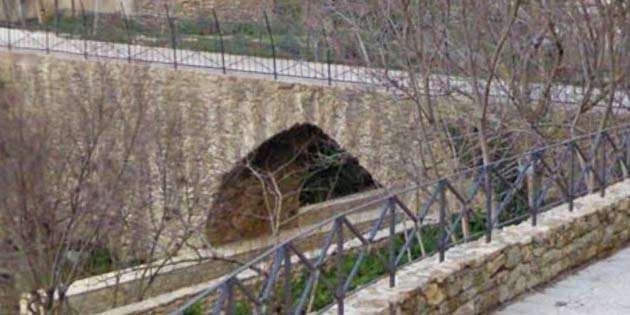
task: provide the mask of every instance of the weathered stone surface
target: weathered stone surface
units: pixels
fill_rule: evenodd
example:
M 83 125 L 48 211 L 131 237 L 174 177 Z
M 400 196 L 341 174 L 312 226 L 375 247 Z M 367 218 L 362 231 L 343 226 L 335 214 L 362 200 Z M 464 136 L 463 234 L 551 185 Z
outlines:
M 529 289 L 552 279 L 564 271 L 569 270 L 627 244 L 629 237 L 626 207 L 630 207 L 630 180 L 612 186 L 605 200 L 594 194 L 577 199 L 575 212 L 569 213 L 564 205 L 540 215 L 538 226 L 532 227 L 530 222 L 504 228 L 494 236 L 496 243 L 485 244 L 482 240 L 462 245 L 450 258 L 448 251 L 445 266 L 441 266 L 432 259 L 421 261 L 406 267 L 399 272 L 399 284 L 415 274 L 428 275 L 427 282 L 421 281 L 415 285 L 422 288 L 422 294 L 406 294 L 414 289 L 404 284 L 405 290 L 398 291 L 397 287 L 391 289 L 387 287 L 387 281 L 379 281 L 371 287 L 386 292 L 389 303 L 406 306 L 396 308 L 397 314 L 404 315 L 418 314 L 427 315 L 461 315 L 484 314 L 491 311 L 501 303 L 514 299 Z M 390 308 L 367 308 L 361 305 L 346 310 L 346 315 L 373 314 L 391 315 Z M 419 299 L 427 304 L 417 303 L 417 310 L 409 310 L 410 304 L 405 303 L 405 299 Z M 357 298 L 363 294 L 359 291 Z
M 78 95 L 86 94 L 96 90 L 106 90 L 108 100 L 123 107 L 146 103 L 150 110 L 167 116 L 171 113 L 179 113 L 190 128 L 179 130 L 182 134 L 182 143 L 205 143 L 203 151 L 195 155 L 195 175 L 204 180 L 202 187 L 209 192 L 215 191 L 223 175 L 231 171 L 241 159 L 270 138 L 296 125 L 306 124 L 318 127 L 358 161 L 380 183 L 388 187 L 410 182 L 414 173 L 411 161 L 416 159 L 422 146 L 413 144 L 420 127 L 414 121 L 413 108 L 385 93 L 360 89 L 310 84 L 298 84 L 246 76 L 236 77 L 183 68 L 175 71 L 170 68 L 155 65 L 100 62 L 95 59 L 86 60 L 3 51 L 0 54 L 0 78 L 10 86 L 16 86 L 16 97 L 24 100 L 24 106 L 36 111 L 50 111 L 65 106 Z M 153 296 L 209 280 L 191 272 L 175 276 L 152 287 L 156 290 L 146 295 Z M 108 289 L 93 293 L 97 298 L 80 297 L 80 301 L 94 309 L 108 309 L 114 300 L 127 296 Z M 190 225 L 201 225 L 208 219 L 201 212 Z M 202 201 L 210 206 L 213 200 Z M 117 300 L 117 305 L 129 302 Z M 408 205 L 414 208 L 413 199 Z
M 550 285 L 543 290 L 536 290 L 527 294 L 513 303 L 493 313 L 489 313 L 485 315 L 540 315 L 544 314 L 563 315 L 625 315 L 629 313 L 630 302 L 627 297 L 630 290 L 630 273 L 627 272 L 627 268 L 630 264 L 630 247 L 618 252 L 612 256 L 578 271 L 570 276 Z
M 506 254 L 506 258 L 505 267 L 509 269 L 513 268 L 519 264 L 521 262 L 523 253 L 520 247 L 513 247 L 508 250 Z
M 486 268 L 489 275 L 493 275 L 494 274 L 505 265 L 506 259 L 506 257 L 503 253 L 492 260 L 488 262 Z
M 444 291 L 439 285 L 435 283 L 432 283 L 427 286 L 423 292 L 425 297 L 426 297 L 427 303 L 428 305 L 433 306 L 439 305 L 439 304 L 445 300 L 447 296 Z
M 473 302 L 469 302 L 459 307 L 452 315 L 475 315 L 476 313 L 475 306 Z

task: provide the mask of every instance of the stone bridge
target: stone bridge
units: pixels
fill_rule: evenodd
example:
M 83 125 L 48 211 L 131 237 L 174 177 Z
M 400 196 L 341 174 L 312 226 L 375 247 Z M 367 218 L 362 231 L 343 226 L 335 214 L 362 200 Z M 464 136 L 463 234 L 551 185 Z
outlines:
M 416 151 L 419 131 L 416 123 L 417 113 L 414 107 L 387 94 L 351 87 L 332 87 L 249 78 L 245 76 L 211 75 L 204 71 L 186 68 L 175 71 L 171 68 L 149 65 L 109 62 L 31 53 L 0 51 L 0 71 L 3 80 L 19 86 L 19 91 L 31 105 L 44 107 L 66 101 L 71 97 L 95 89 L 107 89 L 108 97 L 123 103 L 142 102 L 180 108 L 193 124 L 198 124 L 199 128 L 194 136 L 206 138 L 211 142 L 206 159 L 212 176 L 216 178 L 232 169 L 238 161 L 267 140 L 295 126 L 308 125 L 316 127 L 354 157 L 382 184 L 390 184 L 412 180 L 416 174 L 408 160 L 418 156 Z M 129 96 L 131 88 L 144 91 L 143 95 Z
M 190 142 L 203 138 L 211 142 L 204 158 L 205 170 L 210 178 L 210 190 L 218 188 L 224 175 L 230 173 L 246 157 L 271 139 L 296 128 L 316 128 L 350 154 L 381 184 L 391 187 L 413 182 L 418 176 L 419 136 L 421 132 L 416 109 L 409 103 L 371 89 L 338 86 L 332 87 L 237 76 L 210 75 L 206 72 L 187 68 L 176 70 L 157 66 L 100 61 L 40 54 L 0 51 L 0 73 L 3 80 L 20 87 L 20 95 L 29 105 L 42 108 L 58 106 L 78 95 L 87 95 L 94 90 L 106 90 L 105 95 L 122 104 L 140 102 L 181 109 L 184 117 L 197 127 L 188 134 Z M 427 308 L 426 314 L 474 314 L 510 300 L 514 295 L 552 278 L 560 271 L 576 265 L 568 258 L 554 264 L 556 258 L 544 254 L 546 250 L 574 255 L 583 250 L 588 252 L 580 262 L 584 262 L 622 246 L 628 241 L 627 182 L 611 188 L 613 207 L 601 206 L 602 202 L 589 196 L 576 214 L 562 218 L 553 214 L 543 216 L 539 227 L 528 229 L 522 226 L 501 232 L 498 243 L 484 247 L 479 244 L 466 245 L 476 256 L 464 251 L 453 250 L 447 264 L 435 266 L 430 259 L 413 269 L 401 270 L 402 282 L 394 290 L 375 287 L 349 301 L 348 314 L 412 314 L 414 309 Z M 472 269 L 496 285 L 505 280 L 506 287 L 497 286 L 495 290 L 459 272 Z M 553 241 L 558 229 L 575 229 L 575 238 L 563 243 Z M 533 268 L 530 262 L 538 268 L 549 268 L 550 272 L 528 282 L 521 279 Z M 588 229 L 599 228 L 589 220 L 606 221 L 594 235 L 588 233 Z M 459 104 L 444 104 L 444 112 L 460 110 Z M 531 259 L 522 264 L 514 255 L 523 258 L 523 253 L 532 252 Z M 598 245 L 601 240 L 612 240 L 611 247 Z M 478 293 L 487 291 L 487 296 Z
M 242 188 L 223 191 L 224 187 L 239 186 L 225 183 L 225 179 L 237 174 L 245 159 L 253 158 L 252 154 L 264 144 L 272 148 L 274 140 L 293 141 L 307 134 L 314 134 L 356 159 L 362 169 L 366 170 L 378 185 L 389 187 L 410 183 L 419 177 L 421 131 L 416 108 L 408 102 L 396 100 L 393 96 L 377 91 L 352 87 L 317 85 L 276 81 L 247 76 L 215 75 L 197 69 L 183 68 L 174 72 L 173 68 L 144 64 L 130 64 L 122 62 L 106 62 L 54 55 L 0 51 L 0 73 L 5 76 L 3 80 L 16 86 L 22 98 L 33 108 L 44 110 L 65 104 L 74 99 L 97 92 L 106 95 L 109 101 L 125 106 L 142 103 L 165 113 L 176 113 L 189 123 L 182 132 L 187 143 L 204 143 L 205 151 L 200 154 L 204 165 L 200 169 L 209 192 L 220 191 L 222 200 L 244 200 Z M 222 240 L 209 235 L 212 242 L 236 241 L 241 237 L 252 238 L 258 233 L 228 227 L 223 229 Z M 235 202 L 227 207 L 254 207 L 261 200 Z M 286 207 L 297 208 L 296 201 L 285 200 Z M 211 223 L 229 221 L 217 216 L 210 216 L 218 219 Z M 283 191 L 294 191 L 296 187 L 282 187 Z
M 383 279 L 352 296 L 346 302 L 345 315 L 409 315 L 413 314 L 432 315 L 467 315 L 484 314 L 507 315 L 560 314 L 584 315 L 626 314 L 630 308 L 623 289 L 629 287 L 622 281 L 627 273 L 628 251 L 623 249 L 630 245 L 630 181 L 626 180 L 611 186 L 606 198 L 593 194 L 576 199 L 576 209 L 571 213 L 565 203 L 540 215 L 538 225 L 534 226 L 529 222 L 507 227 L 498 232 L 492 243 L 486 243 L 482 240 L 456 246 L 448 252 L 444 263 L 438 263 L 436 256 L 410 265 L 401 270 L 396 286 L 391 289 L 388 279 Z M 549 282 L 587 264 L 610 256 L 620 250 L 624 250 L 610 261 L 598 263 L 557 286 L 552 286 L 547 295 L 541 294 L 526 296 L 528 292 L 536 291 Z M 509 303 L 524 296 L 523 300 L 493 314 L 496 308 Z M 335 306 L 323 314 L 329 315 L 338 314 Z

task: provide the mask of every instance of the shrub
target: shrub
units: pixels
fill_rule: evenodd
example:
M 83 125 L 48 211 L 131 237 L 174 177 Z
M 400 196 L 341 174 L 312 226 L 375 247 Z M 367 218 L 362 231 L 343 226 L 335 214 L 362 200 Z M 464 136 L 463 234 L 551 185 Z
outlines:
M 184 310 L 183 315 L 203 315 L 203 306 L 201 302 L 197 302 Z

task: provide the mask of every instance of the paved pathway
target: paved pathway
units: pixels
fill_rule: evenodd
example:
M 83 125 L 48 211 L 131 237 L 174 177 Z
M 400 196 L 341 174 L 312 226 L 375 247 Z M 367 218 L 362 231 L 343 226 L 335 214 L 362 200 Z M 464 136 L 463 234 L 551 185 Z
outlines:
M 607 259 L 596 263 L 534 294 L 528 295 L 492 315 L 630 315 L 630 247 Z

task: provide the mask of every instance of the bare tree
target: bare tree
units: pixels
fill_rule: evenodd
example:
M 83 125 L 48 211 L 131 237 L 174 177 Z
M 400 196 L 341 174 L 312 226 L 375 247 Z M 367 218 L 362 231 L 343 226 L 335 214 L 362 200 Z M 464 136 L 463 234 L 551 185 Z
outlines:
M 3 276 L 10 269 L 10 285 L 17 298 L 12 297 L 13 302 L 19 301 L 19 294 L 29 294 L 28 307 L 32 314 L 68 314 L 74 311 L 67 301 L 66 293 L 75 281 L 96 274 L 120 269 L 122 275 L 127 267 L 147 262 L 143 268 L 137 269 L 140 279 L 138 287 L 120 299 L 127 302 L 142 299 L 158 274 L 186 247 L 201 248 L 201 244 L 192 240 L 200 237 L 208 201 L 209 166 L 198 158 L 208 151 L 208 140 L 190 119 L 192 108 L 186 109 L 173 104 L 158 106 L 147 91 L 149 82 L 138 73 L 135 82 L 121 88 L 117 88 L 110 68 L 98 66 L 92 72 L 73 76 L 68 90 L 60 88 L 56 99 L 36 90 L 32 96 L 12 92 L 17 86 L 10 85 L 3 90 L 0 123 L 0 182 L 3 188 L 0 197 L 1 245 L 4 250 L 0 256 L 0 267 Z
M 415 129 L 418 137 L 413 143 L 421 148 L 418 155 L 404 159 L 419 181 L 442 176 L 440 171 L 477 166 L 485 166 L 503 157 L 585 132 L 599 130 L 624 117 L 619 110 L 619 89 L 627 79 L 627 55 L 623 54 L 627 47 L 627 4 L 622 1 L 578 1 L 569 3 L 561 1 L 393 1 L 327 1 L 325 8 L 334 21 L 324 25 L 335 25 L 337 42 L 353 42 L 352 53 L 336 54 L 370 68 L 376 81 L 383 83 L 403 103 L 412 103 L 416 109 Z M 600 117 L 597 124 L 591 124 L 594 117 Z M 403 148 L 401 155 L 411 150 Z

